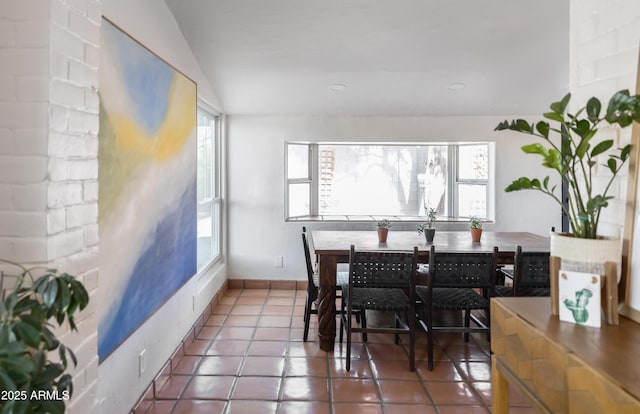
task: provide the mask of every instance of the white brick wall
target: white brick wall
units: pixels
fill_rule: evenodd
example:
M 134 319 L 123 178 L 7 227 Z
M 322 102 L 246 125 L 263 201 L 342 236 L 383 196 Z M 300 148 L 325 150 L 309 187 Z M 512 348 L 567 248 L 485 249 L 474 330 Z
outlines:
M 99 122 L 98 79 L 100 18 L 102 9 L 102 0 L 3 0 L 0 13 L 0 257 L 24 263 L 44 263 L 75 275 L 83 281 L 91 296 L 90 306 L 77 317 L 80 332 L 70 332 L 67 326 L 59 329 L 66 345 L 72 348 L 78 357 L 79 365 L 74 371 L 74 395 L 69 404 L 69 413 L 96 412 L 97 372 L 97 322 L 96 307 L 98 283 L 97 163 Z
M 570 88 L 574 103 L 585 103 L 589 97 L 595 96 L 605 103 L 617 90 L 628 89 L 634 94 L 638 65 L 638 58 L 640 42 L 640 2 L 636 0 L 620 0 L 613 2 L 606 0 L 570 0 Z M 624 200 L 626 196 L 626 171 L 616 179 L 610 193 L 617 198 L 611 202 L 600 221 L 599 232 L 604 235 L 620 236 L 624 222 Z M 631 128 L 620 131 L 603 131 L 602 136 L 615 137 L 619 146 L 629 143 Z M 603 179 L 608 176 L 606 169 L 600 168 L 597 174 L 603 174 Z

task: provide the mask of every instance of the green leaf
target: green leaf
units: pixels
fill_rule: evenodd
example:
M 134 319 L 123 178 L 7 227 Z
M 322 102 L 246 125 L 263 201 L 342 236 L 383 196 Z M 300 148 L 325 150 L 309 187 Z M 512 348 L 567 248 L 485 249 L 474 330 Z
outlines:
M 540 135 L 545 136 L 543 137 L 548 138 L 549 130 L 549 125 L 547 122 L 543 121 L 539 121 L 536 125 L 536 129 Z
M 42 293 L 43 303 L 48 307 L 52 307 L 55 302 L 57 296 L 58 290 L 58 285 L 55 279 L 50 281 L 46 286 L 46 287 Z
M 533 188 L 532 183 L 530 179 L 526 177 L 521 177 L 515 180 L 505 188 L 505 192 L 519 191 L 520 190 L 531 189 Z
M 577 158 L 582 159 L 588 150 L 590 146 L 590 140 L 588 139 L 582 139 L 576 150 L 575 154 Z
M 518 131 L 523 132 L 531 133 L 532 131 L 532 125 L 531 125 L 526 121 L 522 119 L 518 119 L 517 121 L 516 119 L 516 125 L 518 129 Z
M 54 380 L 58 377 L 64 372 L 64 368 L 62 364 L 58 363 L 48 363 L 44 368 L 44 369 L 35 380 L 35 384 L 40 385 L 44 385 Z
M 531 154 L 539 154 L 545 156 L 547 155 L 548 151 L 544 146 L 538 143 L 532 143 L 534 144 L 530 144 L 522 146 L 521 148 L 523 152 Z
M 543 162 L 543 166 L 555 169 L 562 174 L 564 173 L 564 167 L 563 163 L 562 156 L 557 150 L 551 149 L 545 159 L 545 162 Z
M 609 158 L 607 162 L 607 165 L 612 173 L 613 174 L 615 175 L 617 171 L 617 163 L 615 159 L 613 158 Z
M 623 110 L 625 105 L 630 102 L 630 95 L 628 90 L 622 90 L 617 92 L 610 98 L 606 113 L 607 120 L 617 111 Z
M 564 122 L 564 118 L 559 114 L 555 112 L 548 112 L 543 114 L 544 117 L 553 121 L 560 122 Z
M 604 197 L 601 195 L 596 195 L 590 199 L 587 203 L 586 207 L 588 213 L 593 214 L 597 211 L 608 206 L 608 200 L 612 199 L 612 196 Z
M 78 281 L 74 279 L 70 282 L 73 291 L 73 295 L 76 299 L 78 303 L 81 310 L 85 308 L 89 302 L 89 297 L 88 293 L 83 284 Z
M 38 348 L 40 341 L 40 331 L 29 324 L 22 322 L 17 322 L 14 326 L 13 330 L 17 337 L 28 345 L 34 348 Z
M 597 122 L 598 119 L 600 114 L 601 108 L 601 102 L 595 97 L 593 97 L 588 100 L 586 107 L 587 114 L 590 121 L 593 123 Z
M 494 131 L 498 131 L 505 130 L 509 129 L 509 122 L 506 120 L 499 123 L 494 130 Z
M 626 161 L 630 154 L 631 146 L 631 144 L 627 144 L 626 146 L 621 149 L 620 158 L 622 161 Z
M 571 94 L 569 93 L 563 97 L 561 101 L 552 103 L 550 106 L 551 110 L 558 114 L 563 114 L 570 100 Z
M 61 311 L 62 310 L 66 310 L 70 303 L 71 293 L 66 280 L 62 279 L 57 279 L 58 289 L 58 298 Z
M 594 157 L 605 152 L 610 149 L 613 145 L 613 140 L 605 140 L 596 145 L 591 152 L 591 157 Z
M 589 121 L 583 119 L 576 122 L 574 127 L 572 127 L 572 130 L 577 133 L 580 137 L 585 138 L 585 137 L 588 133 L 590 129 L 590 125 Z

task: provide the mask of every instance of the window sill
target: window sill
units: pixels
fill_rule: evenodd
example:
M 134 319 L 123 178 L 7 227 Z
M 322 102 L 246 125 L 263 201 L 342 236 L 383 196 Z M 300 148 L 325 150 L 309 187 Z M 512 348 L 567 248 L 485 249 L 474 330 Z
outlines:
M 420 223 L 428 221 L 426 216 L 388 216 L 366 215 L 321 215 L 319 216 L 306 216 L 294 217 L 286 219 L 287 222 L 338 222 L 361 223 L 368 223 L 377 222 L 385 219 L 390 221 L 392 223 Z M 466 223 L 470 220 L 467 218 L 461 218 L 443 217 L 436 220 L 436 223 Z M 490 220 L 481 220 L 486 223 L 490 223 Z

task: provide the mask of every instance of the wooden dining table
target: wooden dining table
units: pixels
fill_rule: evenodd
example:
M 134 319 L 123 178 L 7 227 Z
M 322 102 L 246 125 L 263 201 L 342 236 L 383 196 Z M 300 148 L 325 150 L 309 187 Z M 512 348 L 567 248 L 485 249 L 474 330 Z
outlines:
M 466 231 L 437 231 L 433 243 L 427 243 L 425 237 L 414 231 L 390 231 L 386 242 L 378 242 L 377 231 L 314 231 L 312 235 L 319 266 L 318 331 L 321 350 L 330 352 L 334 351 L 336 328 L 336 316 L 335 297 L 336 271 L 338 263 L 348 263 L 350 246 L 354 245 L 356 250 L 381 251 L 412 251 L 414 246 L 418 247 L 419 263 L 428 263 L 430 247 L 433 245 L 437 251 L 462 252 L 492 252 L 494 246 L 498 247 L 498 264 L 512 264 L 517 245 L 521 245 L 524 251 L 549 251 L 550 246 L 549 238 L 527 232 L 494 232 L 484 231 L 480 242 L 472 242 L 470 232 Z

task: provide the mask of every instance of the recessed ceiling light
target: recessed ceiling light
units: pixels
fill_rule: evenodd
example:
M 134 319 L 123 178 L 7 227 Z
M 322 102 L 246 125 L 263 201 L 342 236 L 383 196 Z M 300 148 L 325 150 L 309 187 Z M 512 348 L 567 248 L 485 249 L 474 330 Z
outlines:
M 448 89 L 454 91 L 460 90 L 465 88 L 466 85 L 463 83 L 452 83 L 448 85 Z
M 329 90 L 337 92 L 343 91 L 347 89 L 347 86 L 343 84 L 333 84 L 329 86 Z

